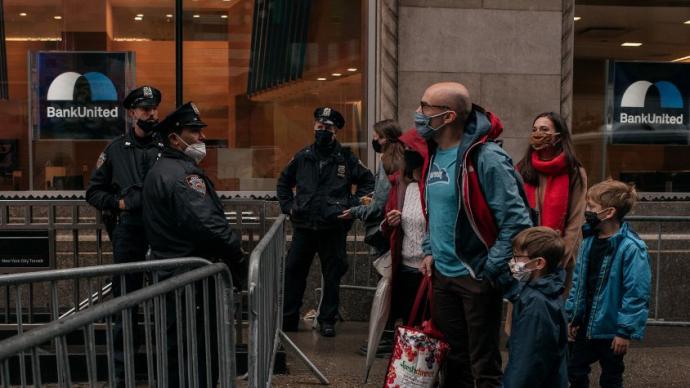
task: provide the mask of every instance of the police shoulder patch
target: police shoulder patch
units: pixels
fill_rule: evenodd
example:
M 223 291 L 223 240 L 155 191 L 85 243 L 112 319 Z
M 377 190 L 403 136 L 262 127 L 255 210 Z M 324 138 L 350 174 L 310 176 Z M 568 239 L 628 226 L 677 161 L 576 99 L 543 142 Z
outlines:
M 196 175 L 190 175 L 186 177 L 186 182 L 189 187 L 205 196 L 206 193 L 206 186 L 204 181 L 200 176 Z
M 96 168 L 100 168 L 104 163 L 106 160 L 106 156 L 105 152 L 102 152 L 99 157 L 96 164 Z

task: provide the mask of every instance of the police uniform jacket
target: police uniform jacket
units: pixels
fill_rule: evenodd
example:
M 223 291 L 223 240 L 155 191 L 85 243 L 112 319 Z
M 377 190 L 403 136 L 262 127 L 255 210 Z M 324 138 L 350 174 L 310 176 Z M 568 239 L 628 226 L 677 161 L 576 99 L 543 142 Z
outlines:
M 146 176 L 143 193 L 145 206 L 143 211 L 145 228 L 151 247 L 152 258 L 159 259 L 196 256 L 215 261 L 222 261 L 228 264 L 239 262 L 242 258 L 239 234 L 232 230 L 226 218 L 222 204 L 215 191 L 212 183 L 201 168 L 190 158 L 180 151 L 166 147 L 160 158 Z
M 163 147 L 156 137 L 152 138 L 150 142 L 143 142 L 135 138 L 133 129 L 127 133 L 113 140 L 100 155 L 95 169 L 92 174 L 86 194 L 88 203 L 100 210 L 119 210 L 119 200 L 124 199 L 126 211 L 141 215 L 142 201 L 141 193 L 143 181 L 147 172 L 155 162 Z
M 318 230 L 339 227 L 343 224 L 336 218 L 345 210 L 360 204 L 359 198 L 372 192 L 374 188 L 374 178 L 372 173 L 349 151 L 336 142 L 333 151 L 327 156 L 318 155 L 314 143 L 298 152 L 281 174 L 277 184 L 277 195 L 279 199 L 282 212 L 290 216 L 293 226 Z M 352 195 L 352 185 L 357 185 L 357 192 Z M 295 187 L 296 193 L 292 194 Z

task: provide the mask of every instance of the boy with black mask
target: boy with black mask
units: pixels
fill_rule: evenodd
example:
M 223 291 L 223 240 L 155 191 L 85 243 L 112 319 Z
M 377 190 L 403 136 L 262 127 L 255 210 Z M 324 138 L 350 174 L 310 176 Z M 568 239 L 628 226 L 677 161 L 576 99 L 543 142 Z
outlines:
M 599 360 L 601 367 L 600 387 L 622 387 L 624 366 L 623 358 L 627 351 L 631 339 L 642 339 L 646 325 L 650 293 L 651 274 L 647 246 L 623 219 L 637 201 L 637 194 L 634 188 L 622 182 L 609 179 L 590 188 L 587 195 L 585 235 L 575 267 L 573 285 L 566 304 L 566 309 L 569 319 L 569 334 L 575 342 L 568 368 L 570 388 L 589 387 L 590 364 Z

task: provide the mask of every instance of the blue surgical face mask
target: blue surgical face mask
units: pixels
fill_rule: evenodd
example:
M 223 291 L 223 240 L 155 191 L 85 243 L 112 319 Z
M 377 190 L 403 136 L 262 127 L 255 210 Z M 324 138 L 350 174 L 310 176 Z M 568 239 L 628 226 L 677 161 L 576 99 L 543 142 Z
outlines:
M 430 125 L 432 119 L 448 113 L 450 111 L 445 111 L 434 115 L 428 116 L 420 112 L 415 112 L 415 116 L 414 120 L 416 129 L 418 134 L 425 139 L 428 140 L 432 139 L 434 132 L 439 130 L 446 125 L 445 123 L 435 128 Z

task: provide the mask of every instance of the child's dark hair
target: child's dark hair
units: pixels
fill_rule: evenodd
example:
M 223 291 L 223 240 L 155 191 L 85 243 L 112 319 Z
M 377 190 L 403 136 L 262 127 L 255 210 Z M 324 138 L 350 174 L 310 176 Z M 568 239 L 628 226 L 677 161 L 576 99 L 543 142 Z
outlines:
M 612 207 L 616 209 L 616 217 L 620 222 L 628 214 L 638 200 L 638 195 L 634 187 L 623 182 L 611 179 L 608 179 L 592 186 L 587 193 L 587 199 L 600 205 L 604 208 L 608 208 Z
M 546 262 L 546 272 L 552 272 L 556 269 L 563 258 L 565 253 L 565 243 L 559 232 L 543 225 L 526 229 L 517 234 L 513 240 L 513 250 L 523 252 L 532 259 L 542 257 Z

